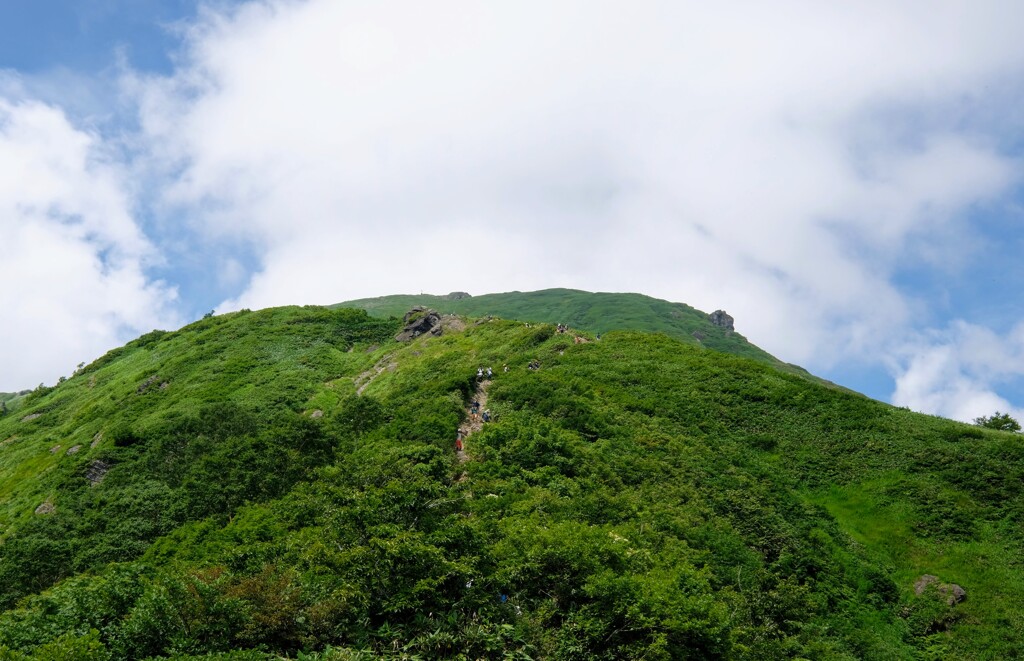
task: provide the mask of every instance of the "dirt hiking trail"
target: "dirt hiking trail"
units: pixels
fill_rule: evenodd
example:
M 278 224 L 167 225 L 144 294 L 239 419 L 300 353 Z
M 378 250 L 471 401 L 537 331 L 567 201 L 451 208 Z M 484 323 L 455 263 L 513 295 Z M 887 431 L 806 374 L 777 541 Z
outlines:
M 487 390 L 491 382 L 488 378 L 478 382 L 476 390 L 467 408 L 467 417 L 458 428 L 458 432 L 459 436 L 462 440 L 462 449 L 457 449 L 457 455 L 460 462 L 466 462 L 469 458 L 466 452 L 466 445 L 468 437 L 482 428 L 484 423 L 482 418 L 484 410 L 487 410 Z M 472 410 L 472 401 L 479 402 L 479 408 L 478 412 L 474 414 Z

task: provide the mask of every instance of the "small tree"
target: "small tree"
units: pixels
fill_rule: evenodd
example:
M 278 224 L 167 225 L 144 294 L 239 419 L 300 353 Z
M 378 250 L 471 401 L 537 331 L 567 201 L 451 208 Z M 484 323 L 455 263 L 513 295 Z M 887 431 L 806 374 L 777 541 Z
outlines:
M 1018 432 L 1022 429 L 1020 423 L 1008 414 L 997 411 L 991 416 L 984 416 L 973 419 L 975 424 L 983 427 L 1005 431 Z

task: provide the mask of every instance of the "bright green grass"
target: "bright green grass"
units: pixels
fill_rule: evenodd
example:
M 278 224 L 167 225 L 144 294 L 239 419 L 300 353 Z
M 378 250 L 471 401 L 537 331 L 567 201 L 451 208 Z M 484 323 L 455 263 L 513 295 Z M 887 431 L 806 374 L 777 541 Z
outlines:
M 983 524 L 974 539 L 961 542 L 937 541 L 922 536 L 912 528 L 915 516 L 911 503 L 878 498 L 902 480 L 902 474 L 891 474 L 866 483 L 831 488 L 811 498 L 826 508 L 855 542 L 868 550 L 881 565 L 893 567 L 893 578 L 906 589 L 925 573 L 937 576 L 944 582 L 956 583 L 967 589 L 968 599 L 956 607 L 957 618 L 949 632 L 935 634 L 934 646 L 949 658 L 968 659 L 991 659 L 1008 658 L 1001 649 L 1019 649 L 1018 642 L 1024 638 L 1024 615 L 1019 606 L 1020 595 L 1024 594 L 1023 558 L 1020 543 L 992 524 Z M 977 626 L 986 621 L 990 626 Z

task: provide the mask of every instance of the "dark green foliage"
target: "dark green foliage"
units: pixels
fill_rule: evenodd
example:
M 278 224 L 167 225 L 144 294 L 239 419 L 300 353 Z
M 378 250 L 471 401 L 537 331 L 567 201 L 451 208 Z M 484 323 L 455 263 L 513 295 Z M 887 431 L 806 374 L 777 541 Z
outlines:
M 357 438 L 377 428 L 387 420 L 387 413 L 378 400 L 369 396 L 353 396 L 342 401 L 335 419 L 340 433 L 346 436 Z
M 390 340 L 398 325 L 355 310 L 288 308 L 208 317 L 174 333 L 150 333 L 32 400 L 38 419 L 0 418 L 0 516 L 4 537 L 0 555 L 0 658 L 420 658 L 699 659 L 1012 658 L 1024 655 L 1020 633 L 1024 447 L 1017 437 L 901 411 L 743 358 L 703 350 L 664 335 L 614 332 L 582 345 L 550 326 L 494 320 L 400 346 Z M 457 462 L 452 445 L 481 365 L 496 368 L 487 403 L 496 419 L 467 439 L 468 463 Z M 913 581 L 926 572 L 966 587 L 969 600 L 951 607 L 935 589 L 916 596 Z
M 132 429 L 126 421 L 118 424 L 109 430 L 108 436 L 114 447 L 129 447 L 143 441 L 139 433 Z
M 1021 427 L 1020 423 L 1008 414 L 997 411 L 991 416 L 983 416 L 975 418 L 974 423 L 979 426 L 1004 431 L 1017 432 L 1021 431 Z

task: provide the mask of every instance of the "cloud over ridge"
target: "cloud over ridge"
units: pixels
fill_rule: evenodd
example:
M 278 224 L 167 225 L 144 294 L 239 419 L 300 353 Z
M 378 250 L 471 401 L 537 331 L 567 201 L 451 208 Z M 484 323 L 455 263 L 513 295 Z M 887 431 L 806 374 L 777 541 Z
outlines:
M 953 411 L 949 401 L 994 392 L 995 382 L 977 373 L 954 395 L 942 389 L 938 371 L 918 369 L 957 332 L 960 322 L 906 285 L 905 272 L 925 273 L 940 289 L 978 258 L 986 241 L 973 217 L 980 212 L 1004 213 L 1023 183 L 1019 145 L 1024 119 L 1003 109 L 1021 105 L 1024 47 L 1016 34 L 1024 9 L 1013 2 L 865 2 L 852 6 L 798 1 L 697 3 L 681 2 L 437 3 L 266 0 L 206 7 L 188 28 L 176 70 L 167 76 L 126 72 L 123 90 L 137 104 L 139 129 L 132 167 L 162 194 L 150 213 L 187 223 L 199 242 L 240 245 L 255 256 L 255 269 L 223 255 L 222 280 L 239 284 L 219 309 L 340 300 L 396 292 L 496 291 L 564 286 L 593 290 L 638 291 L 708 309 L 727 307 L 748 337 L 776 355 L 821 372 L 845 363 L 889 366 L 899 398 L 934 411 Z

